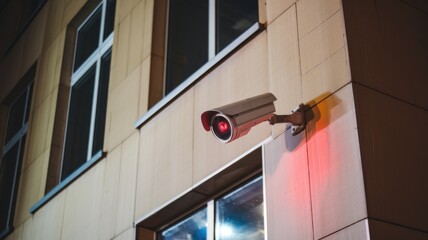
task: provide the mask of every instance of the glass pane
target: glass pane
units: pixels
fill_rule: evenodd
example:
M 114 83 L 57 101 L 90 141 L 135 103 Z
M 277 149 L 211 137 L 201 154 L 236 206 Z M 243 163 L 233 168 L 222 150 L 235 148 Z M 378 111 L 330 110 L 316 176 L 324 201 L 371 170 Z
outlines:
M 161 232 L 159 238 L 161 240 L 203 240 L 207 239 L 207 209 L 203 208 L 189 217 L 178 223 Z
M 24 115 L 26 100 L 26 91 L 24 91 L 19 97 L 16 102 L 11 105 L 9 115 L 7 127 L 6 139 L 5 141 L 6 143 L 22 128 L 24 119 Z
M 63 180 L 84 163 L 87 161 L 87 156 L 89 137 L 91 117 L 95 75 L 95 65 L 72 87 L 66 135 L 66 140 L 64 150 L 64 155 L 61 180 Z
M 264 222 L 263 191 L 262 176 L 256 179 L 216 201 L 216 239 L 223 240 L 229 240 L 251 239 L 253 240 L 264 239 Z
M 216 51 L 217 53 L 224 49 L 228 45 L 237 38 L 250 27 L 255 23 L 258 22 L 258 0 L 217 0 L 216 19 L 217 19 L 216 40 Z
M 172 91 L 176 87 L 204 64 L 208 61 L 208 0 L 170 0 L 169 22 L 166 75 L 165 95 Z
M 94 13 L 84 24 L 78 31 L 78 35 L 77 39 L 75 59 L 74 67 L 74 71 L 78 69 L 82 64 L 94 51 L 98 47 L 99 39 L 100 28 L 101 18 L 101 8 L 99 7 Z
M 106 39 L 113 31 L 114 27 L 115 9 L 115 0 L 107 0 L 106 12 L 104 29 L 104 33 L 103 38 Z
M 12 207 L 14 191 L 14 185 L 16 178 L 15 176 L 17 172 L 18 164 L 18 159 L 19 142 L 17 142 L 4 157 L 2 160 L 2 163 L 0 171 L 0 225 L 0 231 L 5 229 L 12 224 L 9 219 L 12 213 Z
M 107 99 L 109 80 L 110 67 L 111 57 L 111 52 L 106 53 L 101 60 L 101 69 L 100 73 L 99 86 L 97 100 L 97 104 L 95 124 L 93 143 L 93 147 L 92 154 L 94 154 L 103 149 L 103 145 L 105 125 L 106 115 Z

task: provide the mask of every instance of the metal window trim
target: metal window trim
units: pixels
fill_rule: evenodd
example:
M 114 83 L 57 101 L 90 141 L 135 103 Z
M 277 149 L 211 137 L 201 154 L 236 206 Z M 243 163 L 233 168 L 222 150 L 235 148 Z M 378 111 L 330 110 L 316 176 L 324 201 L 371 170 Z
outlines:
M 72 73 L 71 80 L 71 86 L 74 86 L 87 71 L 108 51 L 110 50 L 110 49 L 113 45 L 114 36 L 114 32 L 112 32 L 96 50 L 90 55 L 74 73 Z
M 2 152 L 1 157 L 3 158 L 12 147 L 19 141 L 20 141 L 23 136 L 27 133 L 28 129 L 28 122 L 25 122 L 25 121 L 27 109 L 28 108 L 32 106 L 28 106 L 28 102 L 30 94 L 30 87 L 34 84 L 33 80 L 31 80 L 24 88 L 20 94 L 13 101 L 10 105 L 9 111 L 8 112 L 8 116 L 6 124 L 3 149 Z M 6 142 L 6 134 L 7 132 L 11 108 L 18 100 L 24 94 L 26 95 L 25 100 L 24 113 L 20 130 L 10 139 Z
M 260 30 L 262 29 L 262 25 L 258 23 L 255 23 L 248 29 L 220 52 L 216 56 L 201 67 L 190 76 L 172 91 L 157 103 L 138 119 L 134 124 L 135 128 L 139 129 L 147 122 L 156 115 L 169 104 L 183 93 L 193 84 L 198 80 L 207 72 L 232 52 L 236 49 L 248 39 Z

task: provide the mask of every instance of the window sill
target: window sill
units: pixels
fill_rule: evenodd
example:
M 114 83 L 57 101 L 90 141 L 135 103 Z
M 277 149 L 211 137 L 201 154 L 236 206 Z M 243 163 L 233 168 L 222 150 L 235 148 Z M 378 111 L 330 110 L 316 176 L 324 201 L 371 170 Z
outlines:
M 242 34 L 225 48 L 220 52 L 212 59 L 205 64 L 194 73 L 171 92 L 167 95 L 151 108 L 136 121 L 134 125 L 135 128 L 139 129 L 147 122 L 177 98 L 204 75 L 216 65 L 240 46 L 256 33 L 263 29 L 263 25 L 259 23 L 255 23 L 255 24 Z
M 105 157 L 105 152 L 101 151 L 99 151 L 88 161 L 75 171 L 69 176 L 61 182 L 49 192 L 41 199 L 32 206 L 29 210 L 29 211 L 32 215 L 53 198 L 61 192 L 69 185 L 77 179 L 84 173 L 92 167 L 97 163 L 103 158 Z

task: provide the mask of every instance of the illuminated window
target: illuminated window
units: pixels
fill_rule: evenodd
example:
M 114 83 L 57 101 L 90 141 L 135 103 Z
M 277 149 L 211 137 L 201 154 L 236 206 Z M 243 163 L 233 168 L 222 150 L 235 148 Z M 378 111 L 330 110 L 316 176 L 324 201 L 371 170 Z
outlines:
M 263 189 L 263 184 L 262 177 L 260 176 L 219 198 L 209 201 L 206 206 L 175 224 L 159 232 L 158 239 L 164 240 L 185 239 L 205 239 L 228 240 L 253 239 L 252 240 L 264 239 L 264 212 Z
M 24 153 L 26 136 L 28 131 L 28 124 L 30 112 L 33 85 L 32 80 L 12 101 L 9 108 L 9 114 L 8 114 L 5 139 L 3 149 L 1 156 L 0 179 L 0 237 L 1 239 L 12 231 L 13 220 L 15 209 L 21 169 Z M 34 72 L 35 68 L 33 67 L 30 75 L 31 81 L 34 76 Z

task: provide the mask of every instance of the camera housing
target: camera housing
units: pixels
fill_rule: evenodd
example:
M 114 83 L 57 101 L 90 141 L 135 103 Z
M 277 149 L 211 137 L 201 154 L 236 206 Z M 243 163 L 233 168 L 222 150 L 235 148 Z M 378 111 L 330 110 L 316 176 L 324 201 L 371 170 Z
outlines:
M 262 122 L 270 120 L 273 116 L 275 111 L 275 107 L 273 102 L 278 99 L 271 93 L 266 93 L 261 95 L 242 100 L 237 102 L 213 109 L 214 110 L 205 111 L 201 116 L 202 125 L 206 131 L 211 131 L 216 138 L 223 143 L 227 143 L 247 134 L 252 127 Z

